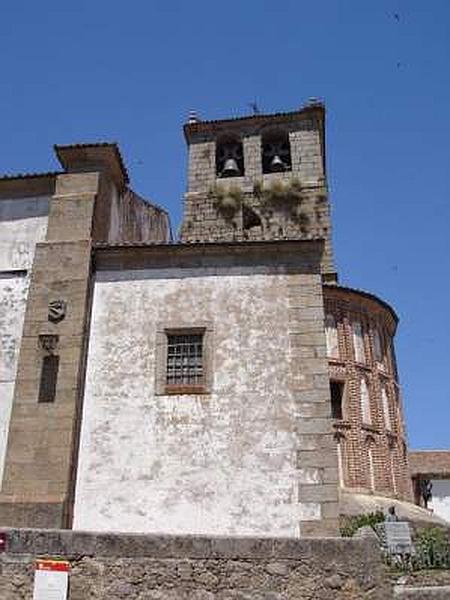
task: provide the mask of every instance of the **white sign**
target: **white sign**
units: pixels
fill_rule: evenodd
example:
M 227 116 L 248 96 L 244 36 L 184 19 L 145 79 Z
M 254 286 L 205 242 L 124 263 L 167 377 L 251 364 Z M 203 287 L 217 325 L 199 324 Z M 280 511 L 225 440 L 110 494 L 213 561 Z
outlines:
M 35 571 L 33 600 L 67 600 L 68 581 L 70 566 L 68 562 L 64 561 L 48 560 L 39 560 L 36 562 Z
M 413 547 L 409 524 L 406 522 L 385 522 L 384 525 L 385 526 L 386 540 L 388 551 L 393 554 L 413 554 Z

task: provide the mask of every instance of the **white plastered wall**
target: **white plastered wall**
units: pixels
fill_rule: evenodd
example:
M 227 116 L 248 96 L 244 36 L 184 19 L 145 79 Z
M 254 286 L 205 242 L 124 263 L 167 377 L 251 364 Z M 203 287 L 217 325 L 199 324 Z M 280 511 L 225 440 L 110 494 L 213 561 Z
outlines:
M 239 268 L 221 270 L 190 270 L 102 272 L 97 274 L 94 292 L 74 515 L 74 528 L 88 530 L 239 535 L 299 535 L 299 519 L 320 519 L 320 506 L 315 503 L 298 503 L 298 483 L 308 483 L 307 474 L 296 469 L 296 419 L 300 416 L 289 388 L 287 285 L 291 276 Z M 207 321 L 213 326 L 213 382 L 211 395 L 155 396 L 155 350 L 157 325 L 180 322 L 193 325 Z
M 432 479 L 432 499 L 428 506 L 436 515 L 450 522 L 450 479 Z
M 26 303 L 30 272 L 34 255 L 35 244 L 45 238 L 47 227 L 49 201 L 47 197 L 30 198 L 0 199 L 0 486 L 2 480 L 10 417 L 14 391 L 15 378 Z

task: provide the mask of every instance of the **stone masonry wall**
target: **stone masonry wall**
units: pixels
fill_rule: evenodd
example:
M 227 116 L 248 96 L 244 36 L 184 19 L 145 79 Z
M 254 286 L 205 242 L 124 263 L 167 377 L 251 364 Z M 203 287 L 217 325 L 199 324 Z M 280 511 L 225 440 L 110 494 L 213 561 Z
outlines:
M 71 565 L 69 600 L 254 600 L 392 600 L 392 586 L 386 575 L 377 546 L 371 539 L 327 539 L 293 540 L 278 538 L 229 538 L 149 536 L 79 533 L 71 531 L 7 530 L 7 552 L 0 555 L 0 587 L 2 600 L 29 600 L 33 587 L 33 560 L 38 557 L 59 557 L 70 561 Z
M 78 404 L 82 382 L 85 338 L 85 320 L 88 296 L 91 249 L 90 238 L 93 210 L 98 188 L 99 175 L 95 173 L 57 175 L 54 194 L 51 198 L 46 238 L 36 245 L 23 328 L 10 422 L 2 488 L 0 498 L 0 524 L 11 526 L 67 526 L 70 522 L 70 505 L 78 422 Z M 50 337 L 54 342 L 53 350 L 59 358 L 54 398 L 47 402 L 39 402 L 41 375 L 45 348 L 42 341 Z M 65 302 L 66 312 L 64 318 L 55 322 L 49 319 L 49 303 L 61 300 Z
M 276 116 L 261 116 L 256 119 L 240 119 L 214 122 L 213 126 L 201 122 L 186 126 L 189 147 L 188 188 L 185 198 L 183 223 L 181 231 L 181 240 L 190 242 L 203 241 L 270 239 L 307 239 L 313 237 L 322 237 L 325 241 L 322 269 L 323 273 L 334 274 L 333 257 L 331 243 L 331 221 L 327 192 L 322 132 L 323 124 L 323 112 L 304 114 L 301 110 L 284 120 Z M 291 170 L 281 173 L 262 173 L 262 137 L 268 128 L 274 128 L 288 135 L 291 152 Z M 220 178 L 216 172 L 216 144 L 222 135 L 230 135 L 242 141 L 244 160 L 244 173 L 240 177 Z M 274 186 L 290 186 L 293 181 L 295 185 L 301 184 L 302 194 L 283 201 L 278 197 L 271 202 L 269 191 Z M 242 195 L 234 210 L 223 210 L 220 196 L 230 190 L 241 190 Z M 245 218 L 249 211 L 261 220 L 260 225 L 249 225 Z

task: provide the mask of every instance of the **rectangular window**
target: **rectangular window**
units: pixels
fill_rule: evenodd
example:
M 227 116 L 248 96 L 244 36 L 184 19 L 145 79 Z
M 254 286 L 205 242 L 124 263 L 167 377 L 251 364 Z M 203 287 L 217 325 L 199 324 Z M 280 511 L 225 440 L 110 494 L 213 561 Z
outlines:
M 177 333 L 175 334 L 167 333 L 167 349 L 166 382 L 166 386 L 202 386 L 204 382 L 203 333 Z
M 49 403 L 54 402 L 56 394 L 56 388 L 59 364 L 59 356 L 55 355 L 47 355 L 43 357 L 38 402 L 43 403 Z
M 343 419 L 343 411 L 342 407 L 343 401 L 344 383 L 342 382 L 330 380 L 331 406 L 332 419 Z
M 213 381 L 213 324 L 208 321 L 198 322 L 191 325 L 182 321 L 158 323 L 156 334 L 155 361 L 155 394 L 160 395 L 185 395 L 207 394 L 211 393 Z

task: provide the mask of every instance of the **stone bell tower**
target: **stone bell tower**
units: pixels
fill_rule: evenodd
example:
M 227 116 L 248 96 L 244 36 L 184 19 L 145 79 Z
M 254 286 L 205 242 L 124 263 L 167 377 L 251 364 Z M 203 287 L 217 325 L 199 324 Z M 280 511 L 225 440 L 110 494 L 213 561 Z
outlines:
M 321 103 L 312 102 L 295 112 L 253 116 L 215 121 L 202 121 L 192 116 L 184 128 L 189 151 L 188 182 L 181 236 L 182 241 L 238 241 L 323 238 L 326 242 L 322 262 L 323 281 L 335 282 L 337 278 L 332 254 L 330 208 L 328 200 L 325 161 L 325 108 Z

